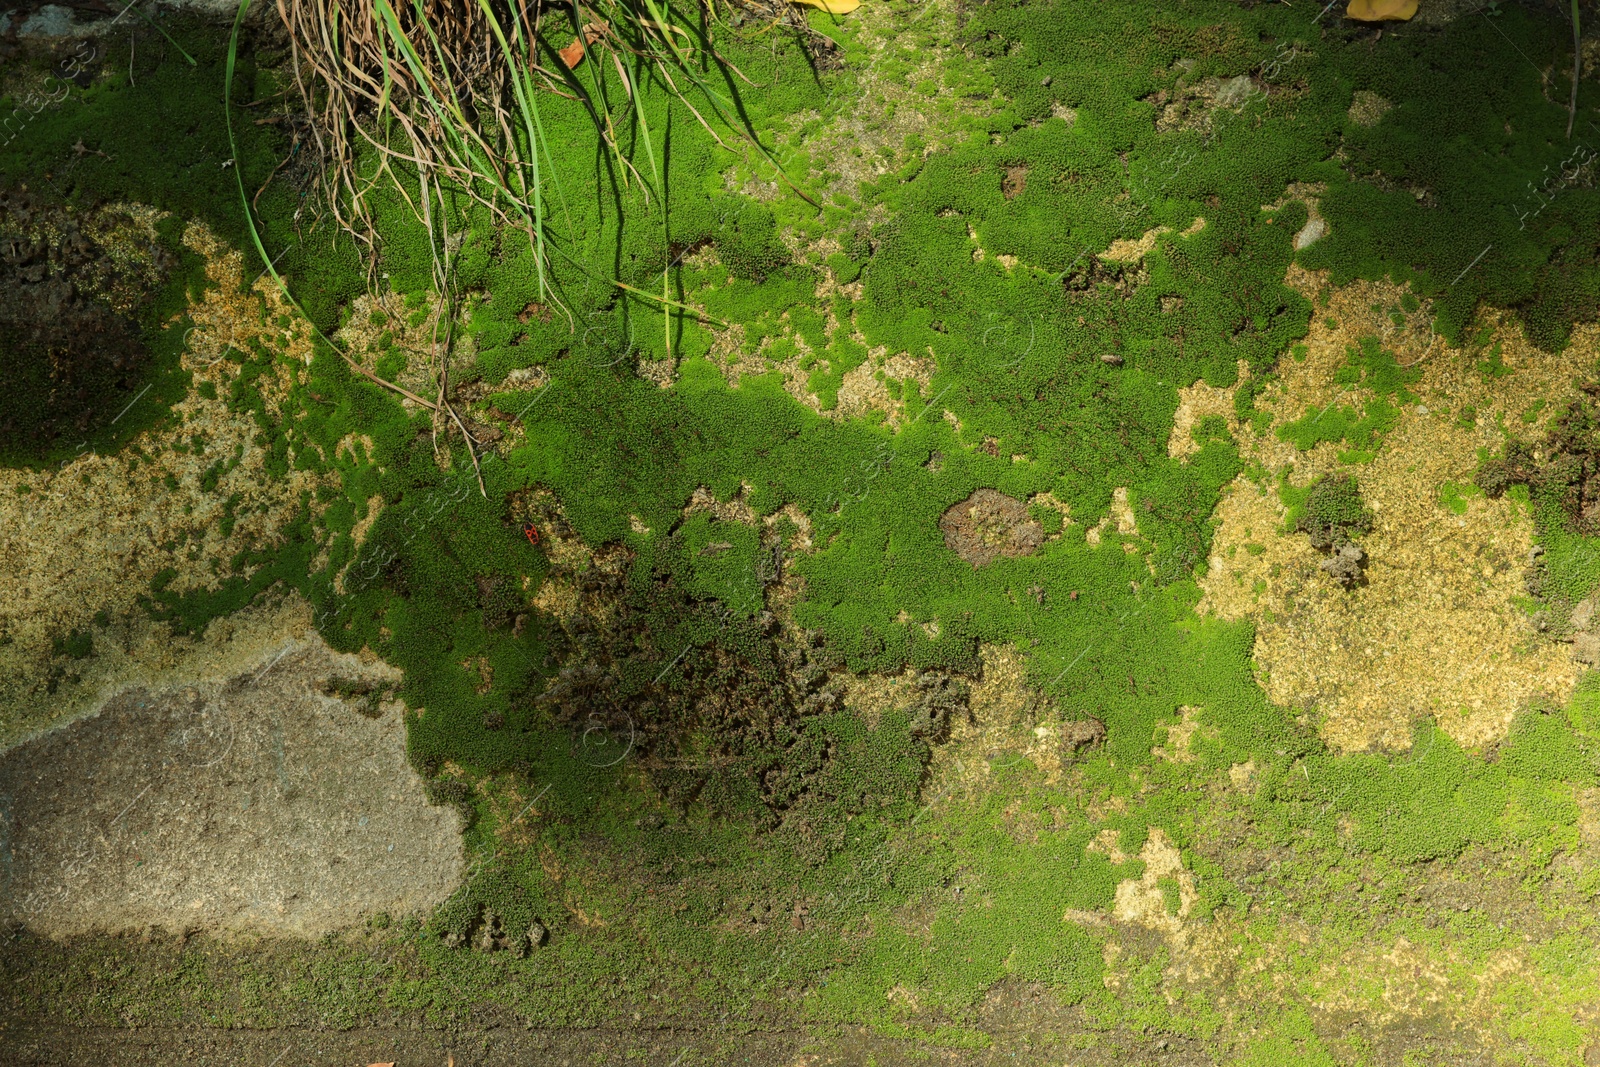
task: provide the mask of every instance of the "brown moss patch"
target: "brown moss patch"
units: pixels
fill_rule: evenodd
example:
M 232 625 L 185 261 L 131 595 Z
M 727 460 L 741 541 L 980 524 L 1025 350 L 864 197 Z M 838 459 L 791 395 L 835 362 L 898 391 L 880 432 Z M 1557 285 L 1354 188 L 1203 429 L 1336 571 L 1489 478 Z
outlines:
M 980 488 L 967 498 L 946 510 L 939 522 L 946 544 L 960 556 L 975 567 L 985 566 L 998 558 L 1027 556 L 1038 550 L 1044 539 L 1042 524 L 1030 517 L 1026 503 L 989 488 Z
M 311 357 L 310 329 L 267 278 L 246 284 L 241 257 L 198 223 L 188 225 L 183 242 L 205 258 L 210 287 L 188 310 L 192 323 L 182 367 L 216 388 L 211 399 L 195 391 L 173 406 L 171 419 L 140 434 L 114 456 L 85 452 L 63 466 L 40 471 L 0 470 L 0 553 L 11 579 L 0 590 L 0 747 L 91 710 L 130 675 L 138 676 L 171 661 L 173 637 L 165 624 L 150 626 L 135 606 L 157 574 L 171 569 L 173 594 L 217 588 L 230 572 L 212 564 L 276 541 L 280 527 L 299 512 L 302 495 L 313 496 L 325 477 L 292 468 L 282 477 L 269 476 L 255 416 L 230 410 L 227 399 L 237 369 L 228 349 L 247 351 L 255 343 L 283 357 L 254 380 L 271 418 L 282 418 L 287 394 Z M 94 654 L 68 662 L 53 653 L 55 639 L 86 628 L 94 631 Z M 206 471 L 235 455 L 239 460 L 207 489 Z M 231 507 L 235 522 L 224 537 L 222 516 Z

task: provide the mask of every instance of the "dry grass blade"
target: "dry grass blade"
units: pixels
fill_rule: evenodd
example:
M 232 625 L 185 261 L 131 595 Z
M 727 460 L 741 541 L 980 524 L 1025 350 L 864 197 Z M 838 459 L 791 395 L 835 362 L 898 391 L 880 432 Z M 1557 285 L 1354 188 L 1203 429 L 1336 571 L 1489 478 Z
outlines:
M 584 101 L 607 148 L 620 162 L 624 181 L 638 180 L 649 201 L 659 197 L 661 182 L 641 98 L 648 82 L 678 101 L 722 144 L 717 124 L 733 131 L 787 176 L 737 116 L 737 108 L 695 69 L 704 57 L 736 78 L 749 81 L 716 53 L 705 26 L 696 27 L 699 38 L 674 20 L 674 8 L 663 0 L 608 0 L 555 6 L 554 0 L 313 0 L 275 0 L 290 39 L 296 82 L 313 120 L 309 140 L 326 165 L 328 199 L 337 222 L 375 248 L 367 196 L 380 181 L 397 186 L 420 219 L 426 213 L 412 193 L 450 185 L 486 207 L 496 221 L 525 231 L 535 252 L 541 299 L 553 299 L 547 287 L 550 258 L 546 180 L 554 173 L 540 164 L 550 153 L 539 111 L 539 93 Z M 648 181 L 621 147 L 601 68 L 581 61 L 596 50 L 609 52 L 652 174 Z M 365 178 L 356 171 L 359 158 L 377 158 Z M 557 71 L 539 63 L 540 52 L 559 60 Z M 550 32 L 570 37 L 559 50 Z M 687 96 L 691 91 L 705 98 L 699 108 Z

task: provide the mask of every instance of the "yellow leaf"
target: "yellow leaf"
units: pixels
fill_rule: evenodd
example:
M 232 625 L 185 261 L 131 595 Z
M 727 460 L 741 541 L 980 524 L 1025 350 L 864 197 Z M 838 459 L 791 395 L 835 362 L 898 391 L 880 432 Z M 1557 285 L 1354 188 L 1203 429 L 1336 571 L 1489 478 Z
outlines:
M 1418 8 L 1418 0 L 1350 0 L 1346 14 L 1349 18 L 1360 21 L 1410 20 L 1415 14 Z
M 793 2 L 815 7 L 832 14 L 841 15 L 849 13 L 860 6 L 860 0 L 793 0 Z

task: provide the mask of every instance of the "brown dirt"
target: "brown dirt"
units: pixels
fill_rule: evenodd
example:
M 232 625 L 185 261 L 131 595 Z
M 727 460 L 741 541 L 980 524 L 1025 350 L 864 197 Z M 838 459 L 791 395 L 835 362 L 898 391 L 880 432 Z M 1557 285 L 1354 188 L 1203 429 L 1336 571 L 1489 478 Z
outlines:
M 1002 180 L 1002 189 L 1005 200 L 1010 200 L 1021 194 L 1026 187 L 1028 167 L 1017 165 L 1004 168 L 1004 176 Z
M 981 488 L 945 511 L 939 522 L 947 546 L 975 567 L 984 566 L 1001 557 L 1013 558 L 1029 555 L 1038 550 L 1044 539 L 1042 525 L 1031 517 L 1026 503 L 989 488 Z

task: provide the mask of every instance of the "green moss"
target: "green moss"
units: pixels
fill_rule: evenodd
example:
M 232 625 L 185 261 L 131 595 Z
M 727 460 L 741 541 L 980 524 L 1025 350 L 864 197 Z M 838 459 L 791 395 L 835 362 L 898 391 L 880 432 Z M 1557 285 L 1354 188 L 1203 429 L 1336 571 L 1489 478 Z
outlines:
M 65 656 L 71 659 L 84 659 L 92 653 L 94 645 L 93 634 L 87 629 L 74 631 L 66 636 L 56 638 L 53 643 L 52 654 L 58 656 Z
M 1486 381 L 1490 381 L 1510 375 L 1515 371 L 1503 362 L 1502 355 L 1502 342 L 1496 342 L 1489 352 L 1486 358 L 1476 363 L 1476 368 L 1481 377 Z
M 1219 1062 L 1332 1062 L 1334 1043 L 1309 1023 L 1310 980 L 1354 942 L 1427 941 L 1405 892 L 1463 856 L 1485 854 L 1514 885 L 1551 878 L 1581 816 L 1572 791 L 1594 783 L 1595 696 L 1584 686 L 1568 711 L 1524 715 L 1494 752 L 1467 752 L 1426 722 L 1406 754 L 1332 754 L 1315 734 L 1315 709 L 1274 708 L 1257 680 L 1251 627 L 1195 615 L 1218 495 L 1243 469 L 1225 419 L 1201 420 L 1187 463 L 1166 455 L 1180 388 L 1236 385 L 1235 415 L 1265 434 L 1272 416 L 1256 405 L 1281 355 L 1300 360 L 1312 304 L 1282 283 L 1289 263 L 1408 282 L 1456 330 L 1482 300 L 1498 301 L 1547 339 L 1590 310 L 1578 240 L 1542 228 L 1537 287 L 1516 281 L 1533 245 L 1484 223 L 1497 249 L 1463 277 L 1462 220 L 1500 203 L 1555 121 L 1533 75 L 1488 64 L 1485 19 L 1461 19 L 1428 34 L 1307 35 L 1305 11 L 1281 5 L 1140 8 L 999 2 L 966 11 L 961 59 L 945 70 L 974 104 L 931 125 L 866 188 L 820 188 L 794 131 L 834 122 L 868 54 L 849 29 L 813 16 L 851 61 L 815 75 L 781 34 L 725 44 L 764 91 L 746 100 L 792 176 L 827 207 L 730 195 L 740 179 L 773 177 L 717 147 L 686 111 L 648 96 L 650 129 L 672 139 L 663 203 L 592 169 L 606 154 L 583 110 L 552 100 L 547 115 L 566 198 L 552 283 L 573 318 L 551 313 L 525 243 L 496 233 L 481 209 L 453 202 L 461 291 L 473 292 L 474 418 L 514 413 L 501 452 L 482 453 L 484 494 L 458 444 L 443 470 L 427 424 L 319 346 L 288 419 L 270 419 L 259 391 L 271 357 L 239 352 L 229 405 L 258 419 L 268 478 L 300 468 L 326 477 L 279 542 L 239 552 L 214 588 L 173 593 L 174 573 L 157 577 L 146 606 L 187 633 L 275 586 L 304 593 L 335 648 L 370 648 L 403 670 L 408 752 L 438 800 L 468 813 L 469 878 L 425 923 L 381 928 L 396 966 L 330 945 L 289 966 L 257 959 L 179 993 L 51 970 L 42 996 L 176 1025 L 202 1015 L 244 1025 L 355 1025 L 366 1018 L 456 1021 L 484 1003 L 539 1026 L 615 1026 L 639 1004 L 823 1026 L 860 1025 L 933 1046 L 975 1048 L 1007 1039 L 974 1021 L 992 990 L 1034 982 L 1096 1040 L 1111 1032 L 1184 1034 Z M 1178 844 L 1200 895 L 1185 924 L 1229 916 L 1231 946 L 1287 945 L 1283 925 L 1314 918 L 1319 939 L 1266 966 L 1288 1007 L 1233 995 L 1225 1021 L 1208 990 L 1173 986 L 1166 953 L 1070 916 L 1105 911 L 1142 863 L 1113 864 L 1089 843 L 1109 828 L 1132 856 L 1157 827 Z M 1418 372 L 1364 337 L 1337 373 L 1351 395 L 1278 430 L 1301 450 L 1340 441 L 1344 463 L 1369 462 L 1413 394 Z M 984 739 L 978 775 L 934 763 L 938 715 L 981 668 L 983 645 L 1018 649 L 1042 697 Z M 1303 42 L 1304 81 L 1201 133 L 1156 126 L 1153 98 L 1188 78 L 1231 77 L 1269 61 L 1269 40 Z M 982 487 L 1022 500 L 1047 491 L 1072 511 L 1032 508 L 1048 536 L 1034 552 L 974 567 L 946 544 L 940 517 Z M 844 377 L 877 349 L 925 361 L 931 379 L 883 378 L 895 417 L 832 419 L 795 401 L 796 381 L 758 368 L 792 360 L 825 410 L 836 410 Z M 868 717 L 851 707 L 788 704 L 774 689 L 852 669 L 902 679 L 908 665 L 945 680 Z M 418 322 L 433 281 L 432 246 L 397 198 L 376 192 L 384 271 Z M 1354 481 L 1336 476 L 1282 495 L 1293 527 L 1334 540 L 1371 525 Z M 535 608 L 559 532 L 622 564 L 561 575 L 606 610 L 554 618 Z M 314 236 L 290 277 L 320 320 L 337 321 L 353 288 Z M 736 388 L 712 359 L 714 330 L 604 282 L 658 291 L 664 267 L 674 296 L 742 330 Z M 1330 236 L 1297 253 L 1290 237 L 1305 208 L 1261 213 L 1291 181 L 1325 181 Z M 1594 550 L 1539 512 L 1555 585 L 1575 594 L 1600 571 Z M 1057 704 L 1106 727 L 1060 777 L 1044 773 Z M 451 948 L 492 914 L 505 931 L 543 925 L 549 940 L 524 956 Z M 1151 741 L 1184 706 L 1201 709 L 1186 765 L 1156 759 Z M 764 612 L 787 579 L 805 658 L 796 672 Z M 596 665 L 608 680 L 578 716 L 561 710 L 562 671 Z M 1542 61 L 1554 54 L 1546 23 L 1521 10 L 1500 17 L 1505 34 Z M 1138 270 L 1083 256 L 1167 225 Z M 1139 535 L 1084 538 L 1125 486 Z M 1347 122 L 1356 87 L 1401 102 L 1377 128 Z M 698 488 L 748 507 L 753 524 L 686 507 Z M 561 502 L 536 546 L 521 532 L 537 490 Z M 1559 204 L 1570 224 L 1593 210 L 1591 190 L 1570 189 Z M 269 236 L 285 239 L 288 201 L 266 194 Z M 675 381 L 665 389 L 635 371 L 672 355 Z M 816 298 L 822 268 L 862 297 Z M 904 78 L 930 53 L 918 37 L 901 42 Z M 211 456 L 200 486 L 213 491 L 236 456 Z M 1544 1054 L 1570 1037 L 1554 1030 L 1517 1037 Z M 507 376 L 534 366 L 551 384 L 534 394 Z M 539 797 L 537 819 L 514 823 L 512 797 Z M 254 178 L 278 160 L 252 148 L 240 162 Z M 1511 144 L 1493 131 L 1506 115 L 1532 134 Z M 358 550 L 353 537 L 374 496 L 382 506 Z M 1157 882 L 1169 913 L 1182 905 L 1179 881 Z M 226 537 L 245 502 L 230 496 L 218 522 Z M 1024 165 L 1027 187 L 1008 199 L 1002 180 Z M 1251 764 L 1252 788 L 1233 789 L 1229 768 Z M 1447 484 L 1440 503 L 1464 507 L 1471 490 Z M 1375 174 L 1426 185 L 1423 201 Z M 710 242 L 722 266 L 680 252 Z M 1326 162 L 1344 139 L 1351 173 Z
M 1357 482 L 1347 475 L 1335 474 L 1321 477 L 1304 491 L 1290 491 L 1286 483 L 1281 491 L 1288 510 L 1286 521 L 1291 529 L 1309 534 L 1315 547 L 1335 547 L 1369 531 L 1374 517 L 1364 504 Z
M 1441 484 L 1439 491 L 1439 502 L 1455 515 L 1462 515 L 1467 512 L 1470 499 L 1483 496 L 1483 490 L 1471 483 L 1457 483 L 1449 481 Z
M 736 277 L 758 282 L 781 269 L 788 261 L 788 253 L 778 239 L 776 220 L 771 210 L 759 203 L 746 203 L 716 235 L 718 256 Z
M 1373 400 L 1359 410 L 1352 406 L 1331 403 L 1322 408 L 1312 407 L 1302 418 L 1279 427 L 1277 433 L 1280 439 L 1291 442 L 1302 451 L 1307 451 L 1324 442 L 1349 443 L 1358 446 L 1353 452 L 1375 451 L 1375 447 L 1399 419 L 1399 411 L 1382 400 Z

